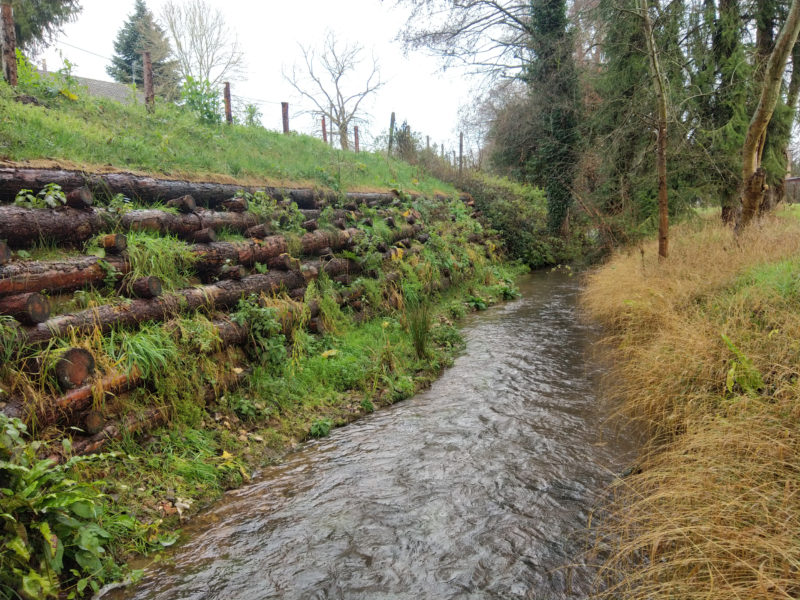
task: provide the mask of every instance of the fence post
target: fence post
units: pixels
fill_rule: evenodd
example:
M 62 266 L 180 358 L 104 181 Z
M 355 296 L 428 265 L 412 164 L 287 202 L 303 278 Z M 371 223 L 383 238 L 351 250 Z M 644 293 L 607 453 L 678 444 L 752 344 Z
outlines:
M 230 126 L 233 122 L 233 119 L 231 103 L 231 96 L 230 83 L 225 81 L 224 86 L 224 93 L 225 115 L 226 121 Z
M 430 150 L 430 137 L 428 136 L 426 136 L 426 149 L 429 150 Z
M 281 102 L 282 109 L 282 113 L 283 133 L 285 134 L 289 134 L 289 102 Z
M 360 153 L 359 136 L 359 128 L 358 126 L 354 126 L 354 148 L 356 153 Z
M 150 51 L 145 51 L 143 54 L 143 79 L 145 99 L 145 104 L 148 112 L 153 112 L 154 108 L 154 98 L 153 69 Z
M 395 112 L 392 111 L 390 121 L 389 136 L 388 151 L 388 155 L 391 156 L 394 136 L 395 122 Z
M 460 132 L 459 141 L 459 161 L 458 165 L 459 173 L 460 177 L 463 173 L 463 132 Z
M 10 0 L 3 0 L 0 10 L 0 16 L 2 20 L 2 31 L 0 31 L 0 38 L 2 42 L 2 58 L 1 56 L 3 78 L 12 86 L 16 88 L 18 81 L 17 74 L 16 51 L 16 37 L 14 25 L 13 9 Z
M 323 114 L 321 123 L 322 125 L 322 131 L 323 141 L 326 145 L 328 142 L 328 136 L 326 126 L 326 119 L 324 115 Z

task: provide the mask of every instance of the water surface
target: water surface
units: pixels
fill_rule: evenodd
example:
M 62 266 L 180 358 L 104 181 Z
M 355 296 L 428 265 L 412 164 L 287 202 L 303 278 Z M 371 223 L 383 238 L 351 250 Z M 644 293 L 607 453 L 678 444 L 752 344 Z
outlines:
M 167 562 L 150 570 L 139 586 L 113 597 L 139 599 L 403 599 L 546 599 L 587 597 L 594 572 L 581 561 L 586 521 L 598 493 L 631 458 L 632 444 L 602 425 L 608 409 L 596 396 L 602 367 L 590 359 L 594 331 L 576 317 L 577 279 L 558 273 L 527 276 L 521 282 L 522 298 L 470 317 L 465 328 L 467 350 L 430 390 L 331 433 L 331 437 L 304 445 L 279 465 L 266 469 L 252 485 L 230 493 L 187 527 L 188 539 Z

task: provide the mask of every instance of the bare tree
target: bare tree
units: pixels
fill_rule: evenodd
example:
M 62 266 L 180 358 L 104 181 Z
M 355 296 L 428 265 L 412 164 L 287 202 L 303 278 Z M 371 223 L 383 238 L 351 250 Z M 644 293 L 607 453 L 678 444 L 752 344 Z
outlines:
M 357 44 L 340 44 L 332 32 L 328 32 L 321 47 L 317 50 L 300 45 L 304 64 L 300 67 L 294 65 L 289 73 L 283 72 L 284 78 L 304 97 L 311 101 L 315 107 L 314 113 L 326 117 L 338 130 L 341 148 L 345 150 L 349 149 L 349 140 L 348 136 L 351 125 L 364 121 L 358 114 L 364 100 L 383 86 L 377 61 L 373 55 L 365 82 L 357 85 L 349 80 L 359 75 L 359 67 L 363 61 L 362 57 L 363 47 Z M 351 85 L 360 91 L 350 93 L 348 89 Z
M 238 78 L 244 66 L 244 55 L 236 35 L 227 25 L 222 12 L 212 7 L 204 0 L 189 0 L 181 4 L 169 0 L 162 9 L 161 18 L 170 36 L 182 78 L 191 77 L 198 81 L 208 81 L 212 86 L 216 86 L 227 80 Z

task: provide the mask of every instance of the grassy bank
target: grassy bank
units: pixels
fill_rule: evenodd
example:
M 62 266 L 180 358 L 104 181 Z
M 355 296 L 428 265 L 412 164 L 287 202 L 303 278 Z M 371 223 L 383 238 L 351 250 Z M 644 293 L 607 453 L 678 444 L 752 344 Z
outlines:
M 800 374 L 800 222 L 787 212 L 765 219 L 738 238 L 712 220 L 683 225 L 672 232 L 670 259 L 659 264 L 655 242 L 621 253 L 589 277 L 583 303 L 589 315 L 607 327 L 614 365 L 607 391 L 620 398 L 623 416 L 636 420 L 651 436 L 634 473 L 617 483 L 599 538 L 607 557 L 603 573 L 610 586 L 605 598 L 796 598 L 800 593 L 800 412 L 798 381 Z
M 0 159 L 15 162 L 32 161 L 36 164 L 57 165 L 91 171 L 124 169 L 172 178 L 275 185 L 287 184 L 320 186 L 337 191 L 399 189 L 429 194 L 436 192 L 453 193 L 452 187 L 424 174 L 418 167 L 375 153 L 341 152 L 310 136 L 293 134 L 287 136 L 256 126 L 203 124 L 190 110 L 160 101 L 151 115 L 139 104 L 124 105 L 115 101 L 89 97 L 84 90 L 60 81 L 53 94 L 47 94 L 48 87 L 34 82 L 15 91 L 4 82 L 0 82 Z M 38 105 L 21 103 L 17 99 L 20 92 L 36 94 Z M 57 92 L 59 86 L 68 91 L 69 97 Z

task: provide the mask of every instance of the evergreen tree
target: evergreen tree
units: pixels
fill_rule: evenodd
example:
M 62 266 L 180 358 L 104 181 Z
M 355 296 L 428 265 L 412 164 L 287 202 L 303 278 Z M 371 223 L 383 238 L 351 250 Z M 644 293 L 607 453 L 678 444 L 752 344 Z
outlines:
M 133 12 L 118 33 L 114 45 L 115 53 L 111 65 L 107 67 L 108 74 L 121 83 L 134 83 L 140 88 L 143 84 L 143 65 L 142 52 L 150 51 L 153 67 L 154 88 L 157 94 L 172 99 L 178 97 L 179 83 L 177 63 L 170 59 L 171 49 L 164 31 L 156 22 L 152 13 L 147 7 L 144 0 L 136 0 Z
M 12 0 L 17 43 L 20 48 L 27 51 L 34 51 L 49 40 L 62 26 L 74 18 L 81 9 L 78 0 Z

